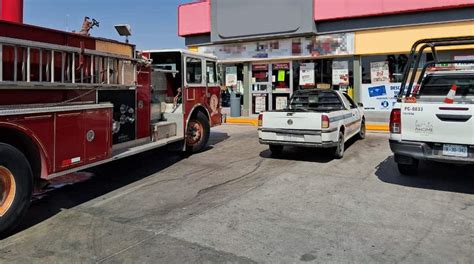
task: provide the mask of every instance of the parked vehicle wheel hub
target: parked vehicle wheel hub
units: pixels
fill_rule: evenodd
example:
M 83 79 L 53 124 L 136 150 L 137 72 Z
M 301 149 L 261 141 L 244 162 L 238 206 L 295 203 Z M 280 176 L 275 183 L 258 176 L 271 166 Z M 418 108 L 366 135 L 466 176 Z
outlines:
M 203 125 L 199 122 L 195 121 L 190 121 L 187 136 L 187 144 L 190 145 L 194 145 L 198 143 L 202 138 L 203 133 L 204 135 L 204 129 Z
M 9 171 L 6 167 L 0 166 L 0 217 L 4 216 L 12 204 L 15 196 L 16 190 L 16 184 L 13 175 L 10 170 Z

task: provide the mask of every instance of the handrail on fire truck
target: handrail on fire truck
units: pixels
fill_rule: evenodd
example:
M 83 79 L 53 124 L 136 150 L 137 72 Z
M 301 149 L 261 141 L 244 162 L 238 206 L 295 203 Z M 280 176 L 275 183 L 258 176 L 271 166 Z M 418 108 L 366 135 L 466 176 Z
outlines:
M 42 87 L 47 86 L 52 87 L 60 85 L 63 88 L 83 86 L 88 87 L 92 86 L 97 87 L 126 87 L 135 86 L 136 82 L 137 59 L 112 53 L 103 52 L 82 48 L 73 47 L 4 37 L 0 37 L 0 89 L 24 84 L 28 87 L 36 84 Z M 54 64 L 61 63 L 60 69 Z M 8 72 L 12 73 L 8 76 L 3 72 Z M 7 56 L 9 56 L 10 61 L 7 61 Z M 56 76 L 59 72 L 60 76 Z

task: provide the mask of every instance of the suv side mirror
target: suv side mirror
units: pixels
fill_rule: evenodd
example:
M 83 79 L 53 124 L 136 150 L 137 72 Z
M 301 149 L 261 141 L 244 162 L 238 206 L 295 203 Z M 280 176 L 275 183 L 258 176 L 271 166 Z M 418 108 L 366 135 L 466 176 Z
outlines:
M 360 102 L 356 104 L 358 105 L 358 106 L 362 108 L 364 107 L 363 103 Z

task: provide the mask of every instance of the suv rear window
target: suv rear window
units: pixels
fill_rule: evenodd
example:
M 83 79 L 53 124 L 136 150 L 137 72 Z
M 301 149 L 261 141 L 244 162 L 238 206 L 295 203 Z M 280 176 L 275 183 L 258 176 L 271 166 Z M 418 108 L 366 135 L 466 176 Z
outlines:
M 328 111 L 341 110 L 343 107 L 342 101 L 337 94 L 331 91 L 306 91 L 302 92 L 296 92 L 291 100 L 289 110 L 315 111 Z
M 457 91 L 456 96 L 474 96 L 474 75 L 469 75 L 455 74 L 457 75 L 443 76 L 430 76 L 426 77 L 417 95 L 424 96 L 446 96 L 449 92 L 453 85 L 457 85 Z

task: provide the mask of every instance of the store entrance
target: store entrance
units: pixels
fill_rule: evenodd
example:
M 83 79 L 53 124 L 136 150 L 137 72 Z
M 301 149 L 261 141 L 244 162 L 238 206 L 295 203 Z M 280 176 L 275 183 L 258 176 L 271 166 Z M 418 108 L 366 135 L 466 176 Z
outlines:
M 282 63 L 262 64 L 252 64 L 252 90 L 251 94 L 252 100 L 251 109 L 251 113 L 255 115 L 265 111 L 276 110 L 281 110 L 286 108 L 292 92 L 292 67 L 291 62 L 286 62 Z

